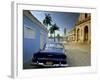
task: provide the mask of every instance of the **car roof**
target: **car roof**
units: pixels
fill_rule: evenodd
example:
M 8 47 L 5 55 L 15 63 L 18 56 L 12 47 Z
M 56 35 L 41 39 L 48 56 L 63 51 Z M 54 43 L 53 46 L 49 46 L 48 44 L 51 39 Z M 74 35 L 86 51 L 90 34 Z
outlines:
M 47 42 L 47 44 L 63 44 L 60 42 Z

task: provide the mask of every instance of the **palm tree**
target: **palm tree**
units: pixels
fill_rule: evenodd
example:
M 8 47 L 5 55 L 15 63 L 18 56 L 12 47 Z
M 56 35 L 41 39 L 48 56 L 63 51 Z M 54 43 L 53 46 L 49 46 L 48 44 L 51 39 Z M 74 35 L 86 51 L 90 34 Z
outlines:
M 46 26 L 51 25 L 52 19 L 50 15 L 51 14 L 45 14 L 45 19 L 43 20 L 43 24 L 46 25 Z
M 52 39 L 52 35 L 54 32 L 53 27 L 50 27 L 49 32 L 50 32 L 50 36 Z
M 59 42 L 60 40 L 60 34 L 57 34 L 57 38 Z
M 54 43 L 55 41 L 55 31 L 58 30 L 59 30 L 59 28 L 56 24 L 56 23 L 52 25 L 54 36 Z

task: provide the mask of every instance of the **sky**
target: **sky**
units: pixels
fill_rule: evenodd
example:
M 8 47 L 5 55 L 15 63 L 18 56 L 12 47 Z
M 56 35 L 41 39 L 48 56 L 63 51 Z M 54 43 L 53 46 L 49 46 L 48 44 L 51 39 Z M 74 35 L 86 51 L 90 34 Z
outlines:
M 31 11 L 32 15 L 36 17 L 42 24 L 43 22 L 43 21 L 45 18 L 45 14 L 50 14 L 50 15 L 52 18 L 53 23 L 52 21 L 53 25 L 55 22 L 59 28 L 59 31 L 56 31 L 56 35 L 59 34 L 61 35 L 59 36 L 63 36 L 64 34 L 64 28 L 66 28 L 66 32 L 68 33 L 73 27 L 76 27 L 74 26 L 78 19 L 79 15 L 79 13 L 63 12 L 54 12 L 40 11 Z M 50 27 L 52 26 L 48 26 L 48 30 Z M 49 33 L 49 35 L 50 35 L 50 34 Z

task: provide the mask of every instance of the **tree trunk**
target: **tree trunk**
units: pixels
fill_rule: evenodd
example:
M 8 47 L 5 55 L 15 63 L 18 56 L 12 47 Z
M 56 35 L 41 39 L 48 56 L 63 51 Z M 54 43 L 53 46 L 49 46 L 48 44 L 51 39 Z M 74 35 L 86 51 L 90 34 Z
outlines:
M 55 30 L 54 32 L 54 43 L 55 41 Z
M 50 38 L 52 38 L 52 34 L 50 34 Z

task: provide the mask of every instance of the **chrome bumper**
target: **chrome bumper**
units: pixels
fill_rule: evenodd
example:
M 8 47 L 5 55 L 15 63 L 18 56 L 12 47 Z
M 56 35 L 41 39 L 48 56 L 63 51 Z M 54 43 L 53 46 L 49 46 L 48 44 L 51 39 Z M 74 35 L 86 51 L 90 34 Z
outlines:
M 37 66 L 50 67 L 68 67 L 70 65 L 66 64 L 57 64 L 49 65 L 41 63 L 33 63 L 31 64 Z

